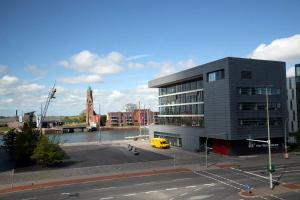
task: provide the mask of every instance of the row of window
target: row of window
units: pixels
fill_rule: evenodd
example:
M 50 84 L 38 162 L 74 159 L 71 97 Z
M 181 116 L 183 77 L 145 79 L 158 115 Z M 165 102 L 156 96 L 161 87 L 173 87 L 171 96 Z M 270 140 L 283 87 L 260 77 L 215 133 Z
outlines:
M 267 106 L 266 107 L 266 103 L 246 102 L 248 103 L 238 103 L 238 109 L 241 110 L 245 111 L 246 110 L 256 111 L 259 110 L 266 110 Z M 269 105 L 269 110 L 276 110 L 276 111 L 281 109 L 281 105 L 280 103 L 270 102 Z
M 237 90 L 238 90 L 238 94 L 241 95 L 265 95 L 266 93 L 266 88 L 262 88 L 260 87 L 256 88 L 252 87 L 238 87 Z M 267 88 L 267 94 L 270 95 L 279 95 L 280 93 L 280 89 L 274 88 Z
M 207 73 L 207 82 L 211 82 L 216 81 L 222 79 L 224 79 L 225 76 L 224 69 L 220 69 L 222 70 L 219 70 L 212 72 Z
M 204 114 L 204 104 L 193 104 L 191 105 L 186 105 L 174 106 L 160 107 L 159 110 L 160 115 L 200 115 Z
M 169 96 L 159 97 L 159 105 L 179 104 L 186 103 L 203 102 L 204 100 L 203 91 L 196 91 L 198 92 L 193 92 L 181 94 Z
M 186 126 L 191 126 L 204 127 L 204 118 L 202 117 L 160 117 L 159 120 L 159 124 L 164 125 L 169 125 Z
M 260 119 L 239 119 L 239 126 L 244 127 L 266 127 L 267 125 L 267 120 L 264 118 Z M 277 127 L 282 125 L 282 121 L 281 118 L 270 118 L 269 121 L 269 125 L 273 127 Z
M 195 90 L 203 88 L 202 79 L 199 79 L 195 80 L 183 83 L 177 84 L 175 85 L 162 88 L 159 88 L 159 96 L 169 94 L 183 92 L 191 90 Z

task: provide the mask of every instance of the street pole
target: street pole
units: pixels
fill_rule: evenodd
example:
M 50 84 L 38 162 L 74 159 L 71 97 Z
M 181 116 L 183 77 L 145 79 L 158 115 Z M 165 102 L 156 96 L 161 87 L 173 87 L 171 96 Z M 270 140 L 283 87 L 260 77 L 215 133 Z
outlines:
M 284 158 L 287 159 L 288 159 L 287 144 L 287 131 L 286 130 L 287 126 L 287 122 L 288 122 L 285 118 L 285 137 L 284 141 L 285 145 L 284 143 L 285 147 L 285 151 Z
M 176 164 L 176 156 L 175 147 L 173 148 L 174 150 L 173 163 L 173 168 L 175 168 Z
M 272 172 L 272 168 L 271 155 L 271 144 L 270 133 L 269 118 L 269 110 L 268 95 L 268 89 L 266 86 L 266 102 L 267 118 L 267 122 L 268 138 L 268 144 L 269 160 L 269 168 L 270 184 L 270 189 L 273 189 Z
M 99 131 L 98 135 L 99 133 L 98 138 L 98 145 L 101 141 L 101 114 L 100 113 L 101 109 L 101 105 L 99 103 Z
M 14 169 L 15 171 L 14 167 L 11 174 L 11 188 L 13 188 L 14 176 Z
M 208 168 L 208 162 L 207 164 L 208 158 L 208 146 L 207 148 L 208 137 L 206 137 L 206 168 Z

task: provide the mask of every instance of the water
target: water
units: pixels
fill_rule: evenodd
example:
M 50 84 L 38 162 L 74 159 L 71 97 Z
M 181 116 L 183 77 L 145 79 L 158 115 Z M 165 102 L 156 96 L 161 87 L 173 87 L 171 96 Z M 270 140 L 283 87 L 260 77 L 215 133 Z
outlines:
M 87 142 L 96 142 L 99 138 L 99 132 L 77 132 L 73 133 L 55 134 L 48 134 L 47 136 L 50 138 L 56 137 L 56 139 L 58 139 L 60 143 L 68 143 Z M 123 140 L 127 137 L 138 136 L 139 134 L 139 130 L 111 130 L 107 131 L 101 131 L 101 140 L 102 142 L 106 141 Z M 142 134 L 145 135 L 143 134 L 148 134 L 148 130 L 144 131 L 143 129 Z
M 99 138 L 99 132 L 76 132 L 74 133 L 54 134 L 49 134 L 47 135 L 50 139 L 54 137 L 59 140 L 60 143 L 67 143 L 88 142 L 96 142 Z M 127 137 L 138 136 L 140 132 L 136 129 L 127 129 L 123 130 L 115 130 L 101 131 L 101 141 L 105 141 L 124 140 L 126 136 Z M 146 129 L 142 129 L 141 134 L 144 135 L 148 135 L 148 130 Z M 4 136 L 0 135 L 0 146 L 3 145 L 3 137 Z

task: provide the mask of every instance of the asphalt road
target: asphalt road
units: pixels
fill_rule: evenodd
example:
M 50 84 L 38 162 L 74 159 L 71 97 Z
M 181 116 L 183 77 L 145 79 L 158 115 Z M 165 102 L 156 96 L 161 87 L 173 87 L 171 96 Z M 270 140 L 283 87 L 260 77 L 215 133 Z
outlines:
M 151 200 L 156 199 L 179 200 L 188 199 L 192 200 L 203 199 L 212 199 L 216 200 L 221 199 L 223 200 L 246 199 L 238 195 L 240 191 L 249 185 L 255 189 L 256 197 L 251 199 L 262 199 L 299 200 L 300 194 L 300 190 L 289 190 L 281 185 L 285 183 L 300 183 L 300 166 L 282 165 L 277 167 L 277 171 L 274 175 L 275 179 L 279 181 L 280 185 L 273 190 L 268 189 L 269 184 L 268 175 L 264 169 L 252 167 L 250 168 L 238 168 L 218 169 L 203 171 L 185 172 L 152 176 L 136 177 L 90 183 L 84 183 L 60 187 L 19 192 L 12 193 L 4 195 L 0 195 L 0 200 L 33 200 L 37 199 L 50 200 L 76 199 L 99 200 L 140 199 Z

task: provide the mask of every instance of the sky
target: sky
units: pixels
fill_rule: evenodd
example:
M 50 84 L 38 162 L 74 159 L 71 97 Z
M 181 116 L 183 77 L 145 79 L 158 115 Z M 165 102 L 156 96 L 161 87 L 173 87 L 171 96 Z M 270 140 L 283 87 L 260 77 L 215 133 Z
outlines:
M 274 0 L 270 1 L 252 0 L 205 1 L 191 0 L 78 0 L 0 0 L 0 116 L 14 116 L 16 108 L 19 112 L 39 111 L 45 102 L 49 91 L 55 82 L 57 90 L 56 98 L 51 101 L 47 115 L 77 115 L 85 109 L 85 99 L 87 87 L 91 86 L 93 90 L 95 110 L 98 112 L 100 104 L 102 114 L 112 111 L 121 111 L 126 103 L 140 103 L 142 107 L 158 110 L 158 90 L 153 88 L 148 88 L 147 81 L 228 56 L 286 61 L 287 75 L 292 77 L 294 63 L 300 63 L 300 0 Z

